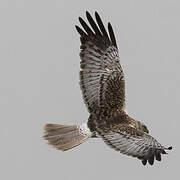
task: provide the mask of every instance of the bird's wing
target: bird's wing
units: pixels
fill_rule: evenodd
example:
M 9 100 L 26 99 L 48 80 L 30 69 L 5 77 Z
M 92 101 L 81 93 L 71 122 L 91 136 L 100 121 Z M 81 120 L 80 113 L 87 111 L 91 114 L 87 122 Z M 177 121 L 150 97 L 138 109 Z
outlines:
M 129 156 L 136 157 L 142 161 L 143 165 L 147 165 L 146 164 L 148 160 L 149 164 L 153 165 L 155 158 L 157 161 L 161 161 L 161 154 L 166 154 L 165 150 L 169 150 L 173 148 L 172 147 L 166 148 L 163 146 L 156 140 L 151 136 L 141 131 L 139 131 L 134 128 L 127 126 L 126 126 L 120 125 L 122 126 L 118 126 L 118 128 L 104 129 L 99 129 L 98 132 L 106 144 L 117 151 L 118 151 Z
M 84 20 L 80 16 L 79 20 L 84 30 L 77 26 L 75 27 L 80 35 L 81 45 L 81 49 L 80 56 L 81 60 L 80 65 L 81 65 L 80 78 L 80 84 L 85 104 L 86 104 L 89 111 L 90 113 L 97 107 L 117 108 L 121 110 L 125 108 L 125 84 L 123 71 L 119 62 L 120 58 L 119 57 L 118 49 L 112 27 L 110 23 L 108 23 L 108 33 L 107 33 L 100 17 L 95 11 L 96 23 L 87 11 L 86 14 L 87 18 L 91 27 L 91 29 Z

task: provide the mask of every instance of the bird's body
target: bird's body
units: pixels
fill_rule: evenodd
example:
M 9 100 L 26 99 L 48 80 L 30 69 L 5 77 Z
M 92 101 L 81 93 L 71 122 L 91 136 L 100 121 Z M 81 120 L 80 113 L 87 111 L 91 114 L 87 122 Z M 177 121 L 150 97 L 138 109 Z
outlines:
M 117 129 L 118 127 L 123 125 L 131 127 L 138 129 L 137 124 L 137 122 L 126 114 L 126 112 L 122 111 L 108 111 L 103 109 L 98 111 L 94 112 L 96 113 L 91 113 L 91 114 L 88 120 L 88 127 L 89 127 L 91 132 L 97 132 L 99 127 L 100 128 L 102 129 L 104 128 L 109 129 L 113 128 Z
M 146 126 L 139 121 L 135 120 L 128 115 L 125 110 L 125 80 L 123 71 L 120 62 L 119 54 L 114 33 L 111 24 L 108 23 L 108 34 L 104 26 L 100 17 L 96 11 L 95 15 L 97 23 L 96 23 L 87 11 L 86 15 L 91 27 L 91 29 L 82 18 L 78 18 L 84 30 L 77 26 L 75 27 L 80 35 L 81 45 L 80 59 L 81 57 L 80 85 L 82 92 L 84 101 L 90 114 L 87 124 L 68 126 L 70 125 L 63 125 L 47 124 L 45 127 L 45 134 L 44 138 L 55 148 L 64 151 L 72 148 L 84 142 L 89 138 L 94 137 L 102 138 L 105 143 L 117 151 L 130 156 L 136 157 L 141 160 L 144 165 L 148 162 L 152 165 L 154 162 L 154 158 L 159 161 L 161 160 L 161 154 L 166 154 L 165 150 L 170 149 L 172 147 L 166 148 L 156 141 L 153 137 L 148 134 L 149 132 Z

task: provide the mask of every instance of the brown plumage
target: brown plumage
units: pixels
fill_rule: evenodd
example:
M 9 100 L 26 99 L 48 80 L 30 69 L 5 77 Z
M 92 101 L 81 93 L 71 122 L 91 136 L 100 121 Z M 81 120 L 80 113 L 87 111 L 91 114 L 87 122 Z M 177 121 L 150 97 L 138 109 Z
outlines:
M 44 138 L 49 141 L 47 142 L 57 149 L 65 151 L 72 148 L 82 143 L 91 137 L 101 137 L 105 143 L 115 150 L 127 155 L 140 159 L 145 166 L 148 161 L 151 166 L 153 165 L 155 159 L 161 162 L 161 154 L 166 154 L 165 150 L 170 150 L 172 147 L 167 148 L 163 146 L 147 133 L 149 132 L 146 126 L 142 123 L 131 118 L 125 111 L 125 85 L 124 74 L 121 66 L 116 39 L 111 24 L 108 22 L 108 34 L 105 28 L 100 17 L 96 11 L 95 14 L 96 23 L 88 12 L 85 12 L 91 28 L 80 16 L 79 21 L 83 28 L 83 29 L 76 25 L 77 30 L 80 35 L 81 45 L 80 59 L 81 57 L 80 85 L 84 101 L 90 114 L 89 119 L 87 124 L 77 126 L 59 125 L 54 125 L 50 124 L 45 126 L 45 134 Z

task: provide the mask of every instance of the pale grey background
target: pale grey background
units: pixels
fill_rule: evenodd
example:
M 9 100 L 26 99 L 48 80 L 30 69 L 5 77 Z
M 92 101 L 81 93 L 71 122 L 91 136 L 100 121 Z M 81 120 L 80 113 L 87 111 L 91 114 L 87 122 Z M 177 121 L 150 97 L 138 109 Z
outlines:
M 135 179 L 179 179 L 179 161 L 180 135 L 179 131 L 180 83 L 180 56 L 179 52 L 180 44 L 180 4 L 178 0 L 138 0 L 100 1 L 92 0 L 88 1 L 50 0 L 15 0 L 11 1 L 1 0 L 0 5 L 0 124 L 0 179 L 7 180 L 30 180 L 34 179 L 43 180 L 55 179 L 62 180 L 84 180 Z M 121 61 L 126 77 L 127 110 L 133 117 L 146 123 L 152 135 L 165 145 L 172 145 L 175 149 L 167 155 L 163 157 L 163 161 L 154 165 L 145 167 L 136 159 L 121 155 L 108 147 L 100 140 L 90 140 L 82 145 L 68 152 L 60 152 L 50 148 L 41 138 L 44 124 L 49 123 L 64 123 L 71 124 L 85 122 L 89 116 L 82 100 L 78 82 L 79 62 L 79 37 L 73 25 L 78 24 L 78 16 L 85 17 L 86 9 L 93 13 L 97 10 L 106 24 L 109 20 L 113 26 L 120 49 Z

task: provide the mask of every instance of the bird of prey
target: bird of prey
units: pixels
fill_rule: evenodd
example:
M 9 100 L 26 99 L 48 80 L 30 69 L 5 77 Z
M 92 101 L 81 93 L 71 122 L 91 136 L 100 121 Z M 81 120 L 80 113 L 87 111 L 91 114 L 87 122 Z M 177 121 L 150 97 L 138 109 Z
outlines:
M 65 151 L 79 145 L 84 142 L 89 138 L 100 138 L 113 149 L 129 156 L 135 157 L 141 160 L 144 166 L 147 162 L 153 166 L 154 160 L 161 161 L 161 154 L 167 154 L 166 150 L 171 150 L 173 147 L 166 147 L 162 145 L 155 139 L 151 136 L 149 134 L 148 128 L 142 123 L 130 117 L 125 110 L 125 82 L 123 70 L 120 64 L 120 60 L 118 48 L 113 30 L 111 24 L 108 22 L 108 32 L 105 28 L 99 14 L 95 11 L 95 21 L 88 11 L 86 15 L 89 25 L 79 16 L 79 20 L 82 28 L 75 26 L 77 31 L 80 35 L 81 46 L 80 59 L 81 59 L 80 66 L 80 85 L 84 101 L 90 114 L 88 122 L 80 125 L 71 125 L 49 124 L 45 125 L 44 130 L 44 137 L 50 145 L 59 150 Z

